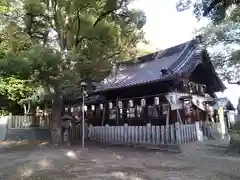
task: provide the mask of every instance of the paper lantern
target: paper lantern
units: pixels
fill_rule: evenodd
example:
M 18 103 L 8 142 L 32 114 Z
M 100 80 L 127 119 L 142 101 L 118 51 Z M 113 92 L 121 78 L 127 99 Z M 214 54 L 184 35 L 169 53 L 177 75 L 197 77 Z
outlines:
M 143 108 L 146 104 L 146 100 L 145 99 L 141 99 L 141 105 Z
M 95 105 L 91 105 L 91 110 L 94 111 L 95 111 Z
M 202 86 L 203 92 L 204 94 L 206 91 L 206 85 L 204 85 Z
M 120 101 L 118 102 L 118 106 L 121 110 L 123 107 L 122 101 Z
M 84 106 L 84 111 L 87 111 L 88 107 L 86 106 Z
M 131 100 L 129 100 L 129 107 L 133 107 L 133 101 Z
M 103 110 L 103 104 L 99 104 L 99 109 Z
M 109 109 L 112 109 L 113 107 L 113 106 L 112 102 L 109 102 Z
M 172 105 L 174 103 L 174 99 L 173 95 L 169 95 L 169 100 Z
M 69 109 L 65 107 L 65 112 L 69 111 L 67 110 Z
M 71 112 L 72 114 L 74 112 L 74 108 L 72 106 L 70 110 Z
M 155 97 L 154 99 L 154 103 L 155 105 L 159 105 L 159 97 Z
M 190 108 L 192 108 L 191 105 L 190 101 L 186 102 L 184 102 L 184 112 L 186 116 L 190 116 L 191 114 L 192 109 Z

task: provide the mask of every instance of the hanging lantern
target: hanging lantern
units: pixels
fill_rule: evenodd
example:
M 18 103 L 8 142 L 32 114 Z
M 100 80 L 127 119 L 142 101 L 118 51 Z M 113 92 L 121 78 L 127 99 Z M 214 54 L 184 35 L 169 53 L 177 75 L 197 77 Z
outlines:
M 191 108 L 191 102 L 189 101 L 185 101 L 184 104 L 184 113 L 186 116 L 190 116 L 191 114 L 192 109 Z
M 129 100 L 129 107 L 133 107 L 134 105 L 133 106 L 133 101 L 131 100 Z
M 113 107 L 113 106 L 112 102 L 109 102 L 109 109 L 112 109 Z
M 71 112 L 72 114 L 74 112 L 74 108 L 72 106 L 70 110 Z
M 120 101 L 118 102 L 118 106 L 121 110 L 123 107 L 122 101 Z
M 195 92 L 199 92 L 199 85 L 195 84 L 194 89 L 195 87 Z
M 194 93 L 193 92 L 194 85 L 191 83 L 190 84 L 190 90 L 189 88 L 190 93 Z
M 103 104 L 99 104 L 99 109 L 103 110 Z
M 170 104 L 173 104 L 174 102 L 174 97 L 171 93 L 169 96 L 169 100 Z
M 155 105 L 159 105 L 159 97 L 155 97 L 154 99 L 154 103 Z
M 206 91 L 206 85 L 204 85 L 202 86 L 203 90 L 203 93 L 207 92 Z
M 91 110 L 94 111 L 95 111 L 95 105 L 91 105 Z
M 69 111 L 67 110 L 69 109 L 65 107 L 65 112 Z
M 141 105 L 143 108 L 146 104 L 146 100 L 145 99 L 141 99 Z
M 88 108 L 87 106 L 84 106 L 84 111 L 86 112 Z

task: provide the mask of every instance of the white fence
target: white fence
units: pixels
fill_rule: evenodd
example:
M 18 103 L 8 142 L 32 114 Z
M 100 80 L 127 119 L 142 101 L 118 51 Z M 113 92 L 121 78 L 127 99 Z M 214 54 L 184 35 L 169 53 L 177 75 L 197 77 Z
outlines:
M 200 121 L 200 126 L 202 133 L 203 131 L 203 136 L 207 136 L 211 135 L 215 137 L 216 138 L 220 138 L 222 133 L 221 130 L 221 124 L 219 123 L 211 122 L 211 124 L 205 124 L 204 122 Z M 227 130 L 226 131 L 227 133 Z
M 8 120 L 8 128 L 15 129 L 19 129 L 33 127 L 39 127 L 48 128 L 50 123 L 50 116 L 36 116 L 38 117 L 32 116 L 26 116 L 12 115 L 8 115 L 10 116 L 5 116 Z
M 199 129 L 199 123 L 197 122 L 196 124 L 186 125 L 181 125 L 177 122 L 175 125 L 163 126 L 152 126 L 149 124 L 146 126 L 129 126 L 126 124 L 123 126 L 108 126 L 110 125 L 102 126 L 89 126 L 89 139 L 96 141 L 115 142 L 123 144 L 151 144 L 155 145 L 168 144 L 173 144 L 188 143 L 196 141 L 199 137 L 197 131 L 201 129 Z
M 81 141 L 82 139 L 82 126 L 80 123 L 79 125 L 71 127 L 70 126 L 69 133 L 69 140 L 70 142 L 74 142 Z M 88 137 L 88 128 L 86 123 L 85 128 L 85 139 L 89 138 Z

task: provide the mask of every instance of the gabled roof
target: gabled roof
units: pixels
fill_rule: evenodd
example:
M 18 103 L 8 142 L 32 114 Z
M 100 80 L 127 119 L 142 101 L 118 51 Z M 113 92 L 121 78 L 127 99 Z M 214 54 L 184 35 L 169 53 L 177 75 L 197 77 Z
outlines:
M 159 51 L 130 61 L 121 62 L 116 65 L 116 72 L 112 72 L 108 77 L 103 80 L 97 88 L 97 92 L 116 89 L 133 86 L 142 84 L 151 83 L 157 81 L 162 81 L 171 80 L 174 78 L 173 74 L 183 74 L 185 78 L 190 76 L 190 75 L 201 61 L 201 58 L 203 50 L 197 41 L 198 40 L 192 40 L 187 42 L 170 48 L 163 51 Z M 166 75 L 161 73 L 161 69 L 167 69 L 170 73 Z M 219 77 L 218 80 L 222 86 Z

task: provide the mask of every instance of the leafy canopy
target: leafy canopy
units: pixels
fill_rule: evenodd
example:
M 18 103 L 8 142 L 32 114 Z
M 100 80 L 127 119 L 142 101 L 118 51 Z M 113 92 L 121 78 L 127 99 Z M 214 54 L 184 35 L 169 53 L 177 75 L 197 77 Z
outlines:
M 93 81 L 99 81 L 108 73 L 111 66 L 111 62 L 119 61 L 133 56 L 137 53 L 136 45 L 140 42 L 144 42 L 144 35 L 142 28 L 146 22 L 146 18 L 143 12 L 138 10 L 129 9 L 128 6 L 131 0 L 17 0 L 19 1 L 11 0 L 5 4 L 8 10 L 0 14 L 1 29 L 0 31 L 4 34 L 0 52 L 1 56 L 0 67 L 1 76 L 8 77 L 15 77 L 21 80 L 26 80 L 43 88 L 46 93 L 51 95 L 53 116 L 53 122 L 59 125 L 60 115 L 62 103 L 62 96 L 66 97 L 67 92 L 75 92 L 79 89 L 80 82 L 84 80 L 90 83 Z
M 211 19 L 214 24 L 217 24 L 224 20 L 227 15 L 227 11 L 231 6 L 240 4 L 240 1 L 238 0 L 179 0 L 176 6 L 178 11 L 183 11 L 192 7 L 194 8 L 193 12 L 198 20 L 202 18 L 203 17 L 207 17 Z
M 188 1 L 180 0 L 176 7 L 180 11 L 187 9 L 193 6 L 195 14 L 198 20 L 205 16 L 212 21 L 206 26 L 200 29 L 195 33 L 203 35 L 204 43 L 208 48 L 212 48 L 214 53 L 211 54 L 212 60 L 220 75 L 226 80 L 231 81 L 239 80 L 240 70 L 240 50 L 240 40 L 239 25 L 240 6 L 239 1 L 231 0 L 214 0 L 210 1 L 204 0 L 194 2 L 190 0 Z

